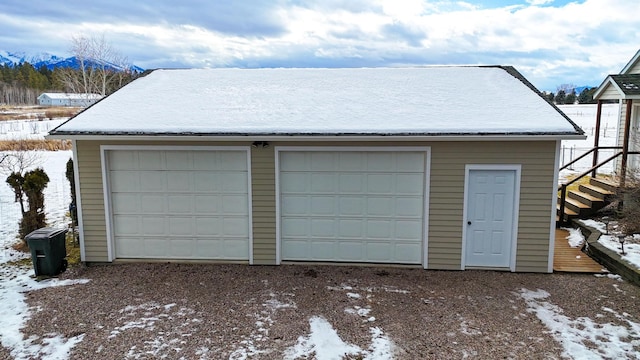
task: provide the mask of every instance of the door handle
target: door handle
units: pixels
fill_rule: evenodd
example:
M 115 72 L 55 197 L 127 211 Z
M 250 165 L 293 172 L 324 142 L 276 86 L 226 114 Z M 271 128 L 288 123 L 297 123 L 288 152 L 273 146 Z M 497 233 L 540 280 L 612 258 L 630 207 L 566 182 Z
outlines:
M 470 221 L 468 221 L 467 224 L 470 225 L 473 223 Z

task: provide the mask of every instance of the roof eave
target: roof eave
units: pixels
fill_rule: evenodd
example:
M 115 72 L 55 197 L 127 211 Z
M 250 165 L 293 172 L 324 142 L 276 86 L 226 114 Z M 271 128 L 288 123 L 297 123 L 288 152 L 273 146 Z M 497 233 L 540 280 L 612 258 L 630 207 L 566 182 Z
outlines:
M 634 56 L 632 58 L 625 66 L 620 73 L 621 74 L 627 74 L 627 72 L 633 68 L 640 59 L 640 50 L 638 50 Z
M 513 133 L 432 133 L 376 134 L 342 133 L 344 134 L 320 133 L 315 134 L 299 133 L 276 134 L 272 133 L 251 133 L 209 134 L 187 133 L 180 134 L 174 133 L 156 133 L 152 134 L 138 133 L 99 133 L 77 132 L 59 132 L 45 136 L 49 139 L 94 140 L 124 140 L 165 141 L 173 140 L 182 141 L 253 141 L 257 140 L 266 141 L 296 141 L 300 140 L 311 141 L 436 141 L 497 141 L 546 140 L 583 140 L 587 138 L 583 132 Z

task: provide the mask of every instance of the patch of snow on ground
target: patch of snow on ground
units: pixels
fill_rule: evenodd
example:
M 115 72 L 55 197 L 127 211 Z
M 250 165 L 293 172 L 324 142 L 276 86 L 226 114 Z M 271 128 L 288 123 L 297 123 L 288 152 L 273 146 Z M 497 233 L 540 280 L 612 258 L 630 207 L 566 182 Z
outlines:
M 578 248 L 582 246 L 584 243 L 585 239 L 580 230 L 579 229 L 571 228 L 561 228 L 569 232 L 569 234 L 566 238 L 570 246 L 574 248 Z
M 598 238 L 598 242 L 607 248 L 620 255 L 622 259 L 639 269 L 640 269 L 640 244 L 626 242 L 624 245 L 625 254 L 622 254 L 622 246 L 617 236 L 615 235 L 607 234 L 606 224 L 590 219 L 581 221 L 586 225 L 595 228 L 603 234 Z M 634 234 L 633 237 L 637 238 L 640 234 Z
M 25 302 L 25 292 L 53 286 L 67 286 L 85 283 L 89 280 L 61 281 L 54 279 L 38 282 L 31 277 L 34 273 L 32 267 L 14 266 L 5 263 L 31 257 L 29 253 L 23 253 L 13 250 L 12 245 L 17 241 L 19 221 L 21 216 L 19 204 L 14 202 L 13 192 L 3 180 L 8 174 L 0 174 L 0 279 L 0 324 L 0 340 L 2 345 L 11 351 L 11 355 L 16 359 L 28 359 L 41 357 L 49 359 L 66 359 L 74 346 L 83 339 L 84 334 L 66 339 L 57 334 L 47 334 L 41 338 L 32 337 L 26 340 L 21 331 L 35 309 L 30 309 Z M 66 214 L 70 200 L 70 187 L 65 175 L 66 163 L 71 156 L 72 151 L 33 151 L 40 158 L 39 162 L 51 180 L 44 192 L 46 220 L 49 226 L 63 228 L 68 221 Z
M 380 328 L 370 328 L 371 338 L 371 345 L 365 350 L 355 345 L 344 342 L 340 337 L 337 332 L 327 320 L 320 316 L 316 316 L 309 319 L 310 327 L 310 335 L 299 337 L 297 343 L 285 351 L 285 359 L 291 360 L 300 359 L 307 359 L 315 355 L 315 359 L 320 360 L 340 360 L 350 355 L 355 356 L 359 356 L 366 360 L 373 360 L 392 359 L 394 346 L 391 341 Z
M 622 254 L 622 247 L 617 237 L 610 235 L 606 235 L 602 234 L 598 240 L 599 243 L 611 250 L 619 254 L 620 254 L 621 258 L 636 267 L 636 269 L 640 269 L 640 244 L 636 244 L 624 243 L 624 250 L 625 254 Z
M 126 358 L 133 359 L 159 358 L 174 357 L 181 351 L 181 345 L 187 342 L 183 339 L 190 336 L 197 331 L 197 327 L 201 320 L 194 316 L 197 312 L 191 308 L 181 307 L 177 307 L 176 304 L 167 304 L 163 305 L 153 302 L 149 302 L 136 305 L 129 305 L 119 311 L 121 317 L 117 320 L 122 321 L 122 325 L 112 329 L 108 338 L 109 341 L 120 336 L 125 334 L 128 330 L 135 329 L 142 329 L 150 333 L 150 338 L 145 339 L 142 346 L 132 346 L 126 354 Z M 169 332 L 154 332 L 156 324 L 168 320 L 174 320 L 179 318 L 183 319 L 180 325 L 171 329 Z
M 263 354 L 271 353 L 269 349 L 261 349 L 258 343 L 268 341 L 269 329 L 274 323 L 272 316 L 277 311 L 283 309 L 297 309 L 296 303 L 290 300 L 283 302 L 275 297 L 279 296 L 272 291 L 269 291 L 270 298 L 263 303 L 264 309 L 259 314 L 255 314 L 256 319 L 255 323 L 256 327 L 249 336 L 240 341 L 239 345 L 229 356 L 229 360 L 243 360 Z M 282 296 L 292 296 L 292 294 L 279 294 Z
M 43 338 L 31 337 L 26 340 L 21 330 L 29 319 L 32 311 L 26 304 L 24 293 L 29 291 L 58 286 L 65 286 L 88 283 L 88 280 L 65 280 L 51 279 L 39 282 L 30 277 L 31 270 L 30 268 L 0 264 L 0 304 L 0 339 L 2 346 L 10 350 L 12 356 L 16 359 L 29 359 L 42 357 L 49 359 L 67 359 L 72 348 L 83 339 L 84 334 L 66 339 L 60 334 L 46 334 Z
M 604 323 L 598 323 L 587 317 L 581 317 L 573 319 L 563 314 L 563 309 L 545 300 L 551 295 L 543 290 L 532 291 L 527 289 L 521 289 L 519 294 L 525 301 L 528 306 L 528 311 L 534 313 L 538 318 L 549 330 L 551 334 L 563 347 L 563 356 L 576 359 L 600 359 L 604 358 L 615 359 L 637 359 L 637 353 L 634 347 L 640 346 L 640 325 L 619 314 L 611 309 L 603 307 L 603 311 L 611 313 L 619 320 L 620 324 Z

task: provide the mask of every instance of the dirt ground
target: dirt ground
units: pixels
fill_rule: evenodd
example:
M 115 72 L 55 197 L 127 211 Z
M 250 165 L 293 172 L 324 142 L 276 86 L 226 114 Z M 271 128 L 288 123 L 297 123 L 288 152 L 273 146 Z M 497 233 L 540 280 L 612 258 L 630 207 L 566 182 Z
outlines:
M 372 345 L 372 329 L 379 328 L 394 344 L 394 359 L 459 359 L 463 358 L 494 359 L 544 359 L 561 357 L 563 349 L 540 320 L 529 309 L 521 294 L 523 289 L 535 291 L 541 288 L 551 295 L 543 300 L 560 308 L 564 316 L 571 318 L 590 317 L 599 323 L 626 324 L 606 308 L 627 316 L 630 321 L 640 323 L 640 288 L 612 278 L 573 274 L 521 274 L 487 271 L 427 271 L 419 269 L 362 267 L 282 265 L 277 267 L 267 266 L 185 264 L 125 264 L 76 268 L 66 272 L 62 277 L 91 279 L 87 284 L 43 289 L 27 293 L 28 304 L 37 310 L 23 330 L 25 337 L 35 336 L 38 343 L 48 334 L 61 334 L 67 338 L 84 334 L 84 339 L 73 348 L 70 359 L 114 358 L 225 359 L 231 358 L 282 359 L 287 349 L 295 345 L 300 337 L 309 335 L 309 319 L 319 315 L 331 324 L 342 340 L 366 349 Z

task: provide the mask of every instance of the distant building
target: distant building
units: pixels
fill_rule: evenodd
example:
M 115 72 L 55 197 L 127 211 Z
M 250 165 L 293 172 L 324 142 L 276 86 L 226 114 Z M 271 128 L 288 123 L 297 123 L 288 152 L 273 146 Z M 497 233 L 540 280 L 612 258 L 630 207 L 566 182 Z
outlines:
M 90 106 L 102 98 L 102 96 L 98 94 L 86 93 L 42 93 L 38 98 L 38 104 L 42 106 L 60 106 L 83 107 Z

